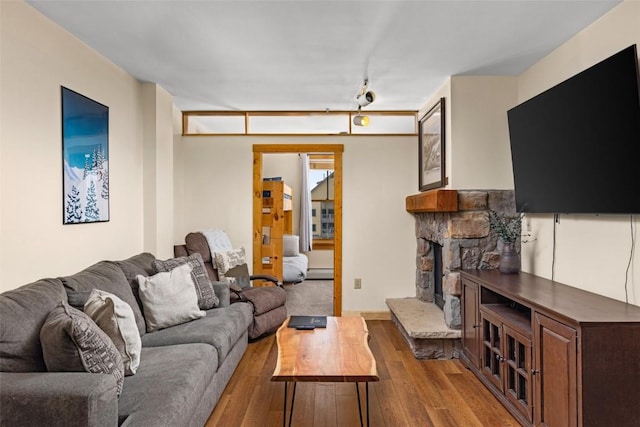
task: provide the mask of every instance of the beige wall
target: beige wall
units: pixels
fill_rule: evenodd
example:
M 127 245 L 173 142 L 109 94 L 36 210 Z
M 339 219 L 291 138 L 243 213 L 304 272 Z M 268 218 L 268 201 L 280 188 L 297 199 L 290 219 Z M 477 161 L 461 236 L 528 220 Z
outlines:
M 352 311 L 365 310 L 369 311 L 386 310 L 385 298 L 415 296 L 415 252 L 414 219 L 404 208 L 404 197 L 417 192 L 417 142 L 415 137 L 215 137 L 193 136 L 183 138 L 175 158 L 181 161 L 174 169 L 183 175 L 175 180 L 186 183 L 183 193 L 183 203 L 177 207 L 176 218 L 183 218 L 177 226 L 176 239 L 181 242 L 187 232 L 216 227 L 225 228 L 235 246 L 244 246 L 252 257 L 252 144 L 297 143 L 319 144 L 323 143 L 344 144 L 343 173 L 343 310 Z M 353 290 L 353 278 L 362 278 L 362 290 Z
M 518 104 L 517 91 L 517 81 L 515 77 L 490 76 L 451 76 L 420 110 L 419 119 L 443 96 L 445 99 L 446 125 L 445 142 L 446 146 L 445 153 L 446 174 L 448 178 L 447 188 L 458 189 L 506 189 L 513 188 L 513 181 L 506 110 Z
M 22 1 L 1 1 L 0 9 L 0 195 L 0 291 L 11 289 L 43 277 L 53 277 L 72 274 L 102 259 L 123 259 L 146 249 L 145 241 L 154 241 L 159 256 L 169 256 L 173 239 L 172 162 L 171 145 L 172 125 L 171 121 L 172 107 L 170 96 L 155 84 L 145 88 L 145 97 L 139 82 Z M 110 222 L 62 226 L 62 188 L 61 85 L 74 90 L 109 107 Z M 145 224 L 150 223 L 152 214 L 146 211 L 143 194 L 155 193 L 153 229 L 145 231 Z M 154 152 L 151 174 L 155 180 L 144 182 L 143 173 L 149 152 Z M 143 147 L 144 134 L 148 135 L 149 146 Z M 151 238 L 145 239 L 145 233 L 155 233 Z
M 631 249 L 630 216 L 561 215 L 557 224 L 555 274 L 555 280 L 620 300 L 625 300 L 625 277 Z M 632 44 L 640 44 L 640 1 L 625 1 L 519 76 L 518 80 L 519 102 L 526 100 Z M 551 270 L 553 254 L 553 219 L 551 215 L 530 215 L 529 222 L 536 241 L 523 245 L 523 270 L 545 277 L 551 277 Z M 628 284 L 629 302 L 640 306 L 640 252 L 636 248 L 629 271 Z M 634 220 L 636 243 L 638 238 L 636 214 Z
M 174 147 L 173 134 L 173 107 L 171 95 L 155 83 L 143 83 L 141 87 L 143 107 L 143 153 L 144 157 L 143 170 L 144 198 L 143 208 L 144 238 L 144 250 L 150 252 L 163 259 L 173 257 L 174 213 L 173 151 Z
M 456 189 L 513 189 L 513 179 L 507 117 L 506 111 L 517 104 L 516 77 L 476 76 L 452 76 L 451 81 L 451 170 L 450 187 Z
M 1 210 L 1 263 L 0 290 L 7 290 L 43 277 L 71 274 L 101 259 L 126 257 L 141 251 L 143 234 L 142 199 L 143 190 L 142 173 L 141 107 L 138 82 L 53 23 L 25 3 L 2 1 L 1 6 L 1 124 L 2 162 L 0 172 L 2 189 Z M 110 221 L 105 223 L 62 225 L 61 84 L 109 107 Z

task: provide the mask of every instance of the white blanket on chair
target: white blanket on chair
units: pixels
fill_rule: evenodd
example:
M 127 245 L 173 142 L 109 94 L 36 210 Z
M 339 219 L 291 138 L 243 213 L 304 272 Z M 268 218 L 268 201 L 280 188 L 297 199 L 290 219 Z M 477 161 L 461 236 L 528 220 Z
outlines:
M 231 242 L 229 238 L 223 230 L 217 229 L 211 229 L 202 231 L 202 233 L 206 239 L 211 253 L 212 261 L 215 260 L 215 252 L 222 252 L 231 251 L 233 248 Z

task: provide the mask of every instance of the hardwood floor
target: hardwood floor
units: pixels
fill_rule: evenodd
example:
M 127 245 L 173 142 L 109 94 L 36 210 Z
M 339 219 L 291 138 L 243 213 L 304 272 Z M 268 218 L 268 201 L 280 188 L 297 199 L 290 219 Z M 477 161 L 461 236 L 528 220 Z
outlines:
M 482 384 L 458 360 L 442 360 L 420 361 L 415 359 L 394 324 L 387 320 L 366 321 L 371 338 L 369 344 L 376 360 L 380 381 L 369 384 L 370 398 L 370 426 L 387 426 L 391 427 L 410 426 L 477 426 L 506 427 L 519 425 Z M 274 335 L 251 344 L 205 426 L 282 426 L 284 383 L 270 381 L 276 362 L 276 350 Z M 293 418 L 293 426 L 333 427 L 337 426 L 350 427 L 359 425 L 359 420 L 355 386 L 351 383 L 298 383 Z

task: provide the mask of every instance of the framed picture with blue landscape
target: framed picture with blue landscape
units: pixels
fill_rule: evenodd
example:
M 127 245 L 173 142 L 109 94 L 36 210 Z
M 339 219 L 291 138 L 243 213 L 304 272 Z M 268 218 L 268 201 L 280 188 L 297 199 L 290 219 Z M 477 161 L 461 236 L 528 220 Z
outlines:
M 62 121 L 63 163 L 63 224 L 71 224 L 101 222 L 109 221 L 109 157 L 108 152 L 109 132 L 109 108 L 68 88 L 61 87 Z

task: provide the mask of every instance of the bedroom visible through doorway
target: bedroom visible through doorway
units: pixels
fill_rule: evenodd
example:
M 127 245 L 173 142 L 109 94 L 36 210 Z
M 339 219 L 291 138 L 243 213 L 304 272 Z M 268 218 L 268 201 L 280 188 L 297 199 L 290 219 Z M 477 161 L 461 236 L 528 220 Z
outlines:
M 312 250 L 303 252 L 309 259 L 305 281 L 293 286 L 298 293 L 314 284 L 327 286 L 327 280 L 333 288 L 328 296 L 333 315 L 341 315 L 342 295 L 341 265 L 342 251 L 342 145 L 298 144 L 282 145 L 254 145 L 254 192 L 254 269 L 254 274 L 269 274 L 269 270 L 276 271 L 271 263 L 277 266 L 279 255 L 283 260 L 289 258 L 278 248 L 279 228 L 275 227 L 275 239 L 266 238 L 273 244 L 268 248 L 264 246 L 264 235 L 280 217 L 291 218 L 285 238 L 290 234 L 300 238 L 301 229 L 305 227 L 312 236 Z M 285 188 L 289 187 L 292 209 L 300 209 L 302 186 L 308 191 L 307 202 L 311 208 L 307 218 L 311 219 L 311 224 L 303 225 L 298 212 L 289 213 L 276 207 L 267 206 L 271 201 L 262 197 L 272 196 L 263 192 L 264 183 L 272 180 L 282 181 Z M 310 165 L 308 173 L 303 173 L 299 167 L 302 163 Z M 309 162 L 300 162 L 299 154 L 306 154 Z M 302 183 L 301 175 L 308 177 L 307 183 Z M 280 261 L 283 267 L 281 271 L 286 271 L 284 262 Z M 301 249 L 306 246 L 302 242 Z M 315 291 L 319 291 L 319 285 Z

